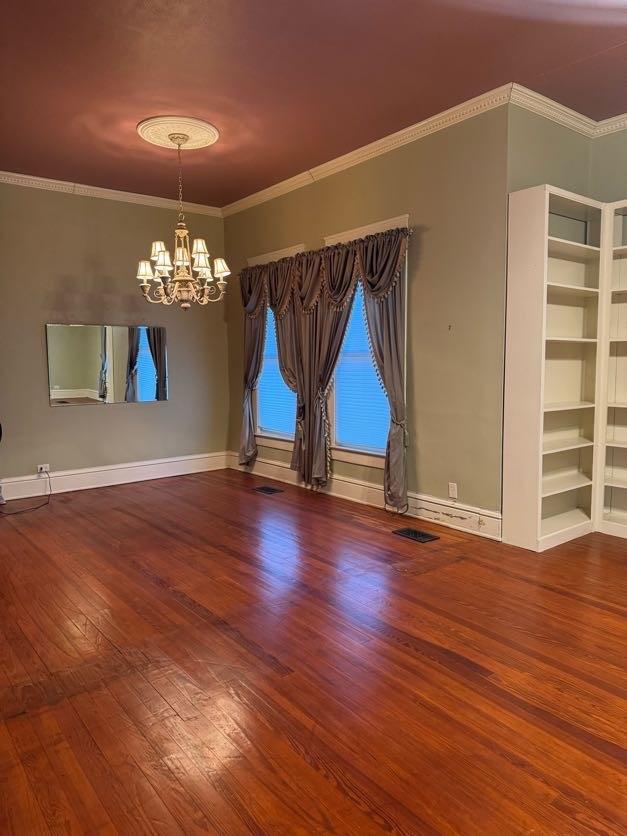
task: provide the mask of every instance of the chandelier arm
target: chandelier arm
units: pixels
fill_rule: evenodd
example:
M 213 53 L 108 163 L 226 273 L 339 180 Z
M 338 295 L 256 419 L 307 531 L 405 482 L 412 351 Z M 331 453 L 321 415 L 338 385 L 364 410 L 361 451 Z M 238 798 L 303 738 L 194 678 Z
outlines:
M 163 304 L 163 299 L 159 298 L 154 299 L 150 297 L 149 293 L 151 291 L 147 290 L 143 292 L 144 297 L 149 303 L 154 304 Z

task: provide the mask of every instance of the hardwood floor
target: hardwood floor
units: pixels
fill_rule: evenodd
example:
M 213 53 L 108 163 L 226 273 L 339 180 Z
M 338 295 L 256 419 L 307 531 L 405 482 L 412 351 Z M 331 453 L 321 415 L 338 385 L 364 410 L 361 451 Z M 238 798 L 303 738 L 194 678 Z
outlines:
M 369 834 L 373 833 L 552 834 L 625 833 L 624 585 L 626 542 L 596 534 L 539 556 L 418 521 L 441 538 L 421 546 L 389 535 L 400 522 L 381 511 L 283 485 L 284 493 L 266 497 L 250 490 L 263 481 L 243 473 L 224 471 L 54 496 L 48 509 L 0 520 L 0 833 L 66 833 Z

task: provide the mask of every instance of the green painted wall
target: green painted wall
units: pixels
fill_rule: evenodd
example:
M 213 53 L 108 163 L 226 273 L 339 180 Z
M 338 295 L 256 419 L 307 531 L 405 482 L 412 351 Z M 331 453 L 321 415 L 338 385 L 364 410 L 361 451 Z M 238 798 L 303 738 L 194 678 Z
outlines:
M 606 201 L 615 201 L 627 199 L 627 129 L 609 135 L 596 138 L 592 143 L 591 160 L 591 182 L 597 196 Z
M 408 306 L 408 345 L 409 489 L 445 498 L 448 480 L 458 482 L 460 501 L 488 509 L 500 509 L 501 447 L 507 180 L 507 110 L 504 106 L 225 219 L 225 245 L 234 273 L 244 266 L 248 257 L 300 243 L 311 249 L 322 245 L 324 236 L 407 213 L 415 230 L 409 249 Z M 237 449 L 241 419 L 242 367 L 242 316 L 238 293 L 232 292 L 228 301 L 231 408 L 229 437 L 231 449 Z M 337 471 L 358 478 L 381 481 L 381 472 L 337 463 Z M 264 449 L 264 457 L 280 458 L 274 450 Z
M 541 116 L 511 105 L 508 109 L 508 147 L 507 152 L 508 192 L 515 191 L 537 185 L 548 184 L 584 195 L 589 195 L 590 179 L 589 167 L 590 139 Z
M 223 304 L 189 311 L 148 305 L 142 298 L 134 276 L 138 259 L 146 255 L 152 239 L 170 239 L 176 219 L 174 211 L 120 202 L 6 185 L 0 186 L 0 245 L 5 255 L 2 278 L 3 303 L 0 313 L 2 356 L 0 364 L 0 418 L 5 433 L 0 447 L 0 475 L 8 477 L 33 473 L 38 463 L 48 463 L 56 470 L 226 450 L 228 417 L 227 330 Z M 49 407 L 45 324 L 63 322 L 164 325 L 167 329 L 170 401 L 160 403 Z M 221 219 L 191 214 L 187 220 L 194 234 L 204 235 L 213 254 L 223 254 L 223 225 Z
M 508 148 L 507 152 L 508 188 L 510 192 L 547 183 L 576 193 L 603 201 L 615 201 L 627 198 L 627 130 L 592 139 L 517 106 L 509 106 L 508 111 Z
M 101 335 L 102 331 L 99 326 L 86 326 L 78 328 L 70 328 L 53 325 L 47 332 L 47 352 L 49 369 L 50 389 L 83 389 L 98 390 L 100 370 Z

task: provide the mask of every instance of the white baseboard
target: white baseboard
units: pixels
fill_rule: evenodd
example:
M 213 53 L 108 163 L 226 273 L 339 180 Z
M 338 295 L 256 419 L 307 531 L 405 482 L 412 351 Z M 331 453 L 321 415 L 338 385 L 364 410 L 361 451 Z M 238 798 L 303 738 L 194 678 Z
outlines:
M 196 454 L 158 459 L 51 472 L 50 479 L 52 494 L 114 485 L 193 473 L 222 469 L 227 467 L 227 452 Z M 46 495 L 49 489 L 48 478 L 44 475 L 32 474 L 26 476 L 3 479 L 0 483 L 5 500 L 11 500 Z
M 97 390 L 89 389 L 52 389 L 50 392 L 50 400 L 82 398 L 88 398 L 96 400 L 101 400 Z
M 227 468 L 250 471 L 258 475 L 296 485 L 300 484 L 296 473 L 285 463 L 259 457 L 252 468 L 239 467 L 235 452 L 206 453 L 77 469 L 50 472 L 50 484 L 54 494 Z M 499 513 L 454 503 L 434 497 L 410 492 L 408 516 L 429 520 L 445 526 L 497 540 L 501 540 L 501 517 Z M 384 507 L 383 486 L 339 475 L 333 475 L 323 492 L 328 494 L 375 507 Z M 0 480 L 3 495 L 7 501 L 46 495 L 49 489 L 48 478 L 44 475 L 32 474 Z
M 501 540 L 501 517 L 500 513 L 452 502 L 434 497 L 410 492 L 408 516 L 429 520 L 448 527 L 496 540 Z M 323 490 L 327 493 L 357 502 L 382 508 L 384 504 L 383 486 L 339 475 L 333 475 Z M 252 468 L 239 466 L 237 453 L 229 452 L 227 456 L 228 467 L 252 473 L 296 485 L 300 484 L 296 472 L 290 469 L 287 463 L 258 457 Z

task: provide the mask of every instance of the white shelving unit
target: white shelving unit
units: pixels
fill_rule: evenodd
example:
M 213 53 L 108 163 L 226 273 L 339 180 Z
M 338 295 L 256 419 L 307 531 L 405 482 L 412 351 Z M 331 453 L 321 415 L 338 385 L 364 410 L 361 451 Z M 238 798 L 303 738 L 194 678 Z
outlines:
M 601 287 L 603 303 L 602 308 L 602 326 L 608 337 L 606 348 L 603 352 L 601 374 L 606 395 L 602 416 L 598 429 L 598 459 L 595 471 L 595 509 L 599 529 L 607 533 L 627 538 L 627 200 L 604 207 L 603 214 L 602 258 L 604 282 Z
M 509 543 L 540 551 L 595 530 L 627 538 L 627 201 L 605 204 L 546 185 L 510 195 L 503 485 L 503 539 Z
M 540 186 L 510 194 L 503 467 L 503 541 L 539 552 L 597 529 L 627 537 L 627 203 L 606 204 L 549 186 Z

